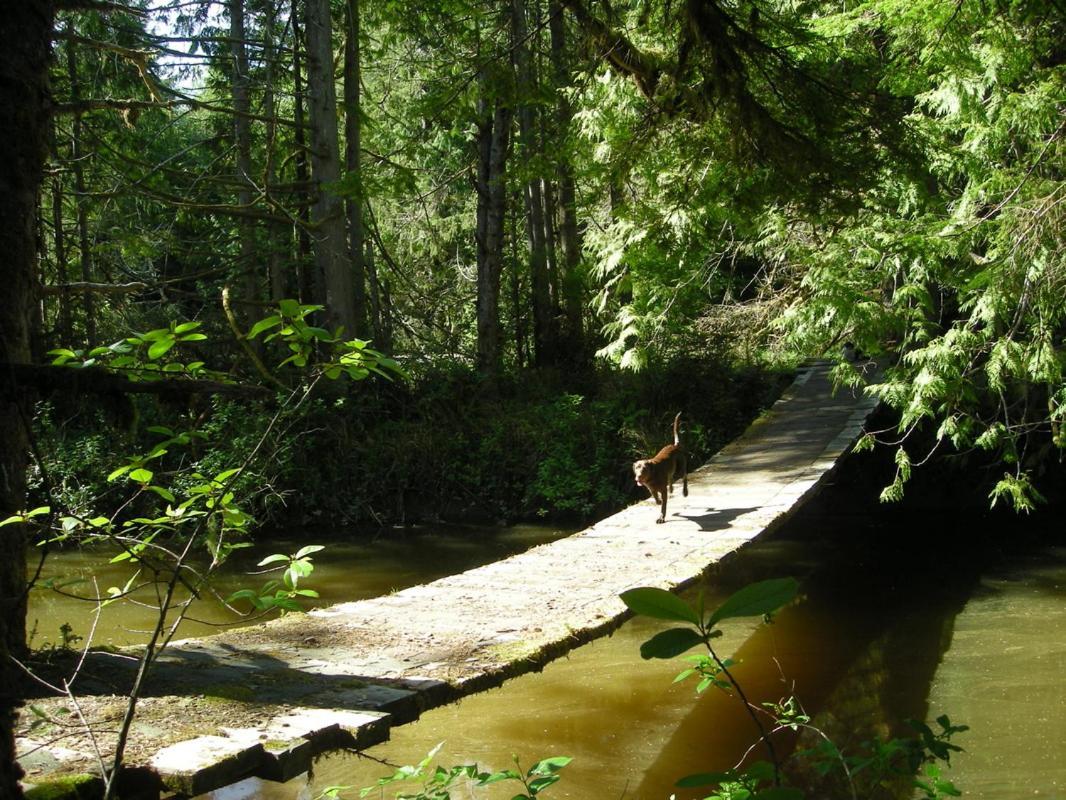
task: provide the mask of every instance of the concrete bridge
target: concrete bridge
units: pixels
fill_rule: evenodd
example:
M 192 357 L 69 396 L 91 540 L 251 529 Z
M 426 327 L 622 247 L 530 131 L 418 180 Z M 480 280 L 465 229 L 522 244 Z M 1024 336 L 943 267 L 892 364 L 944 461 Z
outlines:
M 529 672 L 618 627 L 628 616 L 618 594 L 636 585 L 679 589 L 696 581 L 709 566 L 780 524 L 816 492 L 856 440 L 876 402 L 846 391 L 832 394 L 827 361 L 805 364 L 781 399 L 740 437 L 690 475 L 690 496 L 678 492 L 670 500 L 666 524 L 654 524 L 659 511 L 650 500 L 628 508 L 582 532 L 498 562 L 382 597 L 339 605 L 212 637 L 173 644 L 157 663 L 141 703 L 127 751 L 127 762 L 144 791 L 195 795 L 253 776 L 284 781 L 308 770 L 313 756 L 335 748 L 364 748 L 388 739 L 390 727 L 416 719 L 421 712 Z M 130 654 L 92 654 L 85 677 L 76 688 L 85 695 L 83 711 L 97 729 L 97 746 L 106 754 L 132 673 Z M 87 737 L 69 736 L 46 746 L 41 728 L 29 730 L 25 713 L 20 757 L 31 783 L 100 769 Z M 47 714 L 57 714 L 66 703 L 63 698 L 33 702 Z

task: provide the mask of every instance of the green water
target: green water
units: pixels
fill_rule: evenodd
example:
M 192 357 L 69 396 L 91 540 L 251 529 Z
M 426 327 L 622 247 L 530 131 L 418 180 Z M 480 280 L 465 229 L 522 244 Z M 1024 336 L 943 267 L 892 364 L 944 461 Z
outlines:
M 956 740 L 966 751 L 956 755 L 948 775 L 970 799 L 1066 798 L 1066 607 L 1066 546 L 1052 542 L 1052 530 L 1032 544 L 1005 542 L 988 530 L 979 546 L 950 534 L 957 521 L 900 519 L 874 524 L 852 519 L 810 518 L 775 540 L 754 545 L 708 580 L 705 590 L 710 605 L 749 581 L 792 573 L 804 580 L 804 598 L 766 627 L 743 622 L 728 625 L 717 647 L 740 662 L 734 673 L 755 703 L 795 694 L 819 727 L 846 748 L 874 737 L 904 734 L 907 719 L 934 719 L 942 713 L 972 728 Z M 700 797 L 673 787 L 678 776 L 734 766 L 755 740 L 752 724 L 734 698 L 713 691 L 695 698 L 692 683 L 672 683 L 683 663 L 640 660 L 639 645 L 663 625 L 636 619 L 608 639 L 597 641 L 536 673 L 424 715 L 418 722 L 393 729 L 391 741 L 368 750 L 367 757 L 332 755 L 318 762 L 313 776 L 283 786 L 251 780 L 214 793 L 214 800 L 315 798 L 326 786 L 348 785 L 350 798 L 396 765 L 413 764 L 441 741 L 438 764 L 476 763 L 490 769 L 508 768 L 515 753 L 525 766 L 545 756 L 568 755 L 575 759 L 544 797 L 563 799 L 618 798 L 641 800 Z M 845 797 L 841 789 L 811 778 L 809 798 Z M 456 797 L 511 798 L 514 786 Z M 905 781 L 877 796 L 911 798 Z M 795 743 L 781 739 L 777 745 L 786 753 Z
M 272 553 L 294 553 L 306 544 L 325 544 L 326 550 L 313 556 L 315 569 L 307 584 L 320 593 L 319 599 L 306 601 L 309 608 L 381 595 L 494 561 L 571 532 L 544 526 L 517 525 L 506 529 L 445 527 L 388 530 L 372 536 L 347 537 L 339 534 L 307 535 L 297 539 L 273 538 L 269 541 L 258 540 L 253 548 L 236 551 L 212 580 L 213 592 L 206 592 L 192 606 L 179 631 L 179 638 L 199 636 L 249 622 L 225 607 L 218 599 L 240 588 L 258 588 L 277 572 L 267 575 L 255 564 Z M 142 643 L 155 620 L 156 586 L 146 586 L 132 597 L 133 602 L 113 603 L 97 612 L 97 604 L 83 599 L 105 595 L 109 586 L 123 587 L 137 569 L 127 563 L 108 564 L 111 553 L 100 549 L 70 549 L 56 551 L 46 560 L 41 583 L 51 578 L 61 591 L 39 588 L 31 592 L 28 625 L 33 635 L 32 643 L 36 648 L 61 641 L 60 625 L 68 624 L 76 635 L 84 638 L 76 644 L 82 648 L 91 631 L 93 645 Z M 188 598 L 188 592 L 179 593 L 178 601 Z M 37 562 L 30 556 L 31 575 Z
M 969 799 L 1066 798 L 1066 542 L 1051 521 L 1004 525 L 999 521 L 893 515 L 879 520 L 811 514 L 801 518 L 775 539 L 755 544 L 709 577 L 704 589 L 710 606 L 749 581 L 790 574 L 802 579 L 804 597 L 767 627 L 744 621 L 727 625 L 718 651 L 741 662 L 734 672 L 755 703 L 795 694 L 820 728 L 844 747 L 905 731 L 907 718 L 931 720 L 943 713 L 972 728 L 956 740 L 966 751 L 955 755 L 948 775 Z M 544 669 L 453 705 L 427 712 L 418 722 L 393 729 L 391 741 L 368 750 L 367 757 L 334 754 L 317 762 L 314 776 L 281 785 L 251 779 L 213 794 L 213 800 L 311 800 L 329 785 L 350 785 L 349 798 L 397 765 L 415 763 L 440 742 L 439 764 L 476 762 L 484 768 L 503 769 L 517 753 L 524 764 L 555 754 L 575 759 L 544 798 L 655 800 L 695 798 L 672 787 L 678 776 L 733 766 L 754 742 L 754 728 L 735 700 L 713 691 L 696 698 L 692 683 L 672 683 L 683 663 L 640 660 L 639 644 L 663 626 L 640 618 Z M 407 533 L 356 543 L 333 542 L 320 558 L 314 581 L 324 604 L 381 593 L 474 566 L 560 535 L 559 531 L 521 528 L 474 536 L 462 531 Z M 38 620 L 39 636 L 68 620 L 82 634 L 92 618 L 86 604 L 36 593 L 31 617 Z M 98 626 L 97 641 L 134 642 L 149 619 L 147 612 L 124 607 Z M 234 564 L 225 588 L 250 584 L 243 571 L 270 552 L 295 550 L 301 542 L 274 541 Z M 99 564 L 100 554 L 64 553 L 50 568 L 71 576 Z M 846 797 L 813 779 L 810 798 Z M 499 791 L 456 795 L 508 799 L 515 791 Z M 195 615 L 209 620 L 218 609 L 200 602 Z M 884 797 L 910 798 L 910 790 L 896 786 Z M 126 580 L 121 570 L 99 582 Z M 191 624 L 183 633 L 196 635 L 204 629 Z

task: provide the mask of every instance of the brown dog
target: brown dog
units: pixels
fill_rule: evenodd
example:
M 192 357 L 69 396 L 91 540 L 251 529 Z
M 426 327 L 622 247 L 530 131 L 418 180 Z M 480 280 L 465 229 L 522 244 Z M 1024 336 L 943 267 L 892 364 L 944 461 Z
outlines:
M 672 492 L 673 483 L 680 472 L 683 483 L 683 495 L 688 496 L 687 471 L 685 454 L 680 445 L 679 432 L 679 421 L 681 412 L 676 415 L 673 425 L 674 444 L 664 446 L 653 458 L 638 460 L 632 464 L 636 483 L 646 487 L 655 501 L 661 504 L 661 514 L 655 523 L 660 524 L 665 522 L 668 494 Z

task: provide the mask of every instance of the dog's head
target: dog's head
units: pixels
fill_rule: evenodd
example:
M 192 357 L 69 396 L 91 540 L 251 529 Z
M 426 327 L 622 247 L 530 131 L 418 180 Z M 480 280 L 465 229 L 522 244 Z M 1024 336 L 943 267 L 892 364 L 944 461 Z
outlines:
M 645 484 L 650 477 L 650 469 L 648 459 L 642 459 L 634 462 L 632 466 L 635 482 L 639 485 Z

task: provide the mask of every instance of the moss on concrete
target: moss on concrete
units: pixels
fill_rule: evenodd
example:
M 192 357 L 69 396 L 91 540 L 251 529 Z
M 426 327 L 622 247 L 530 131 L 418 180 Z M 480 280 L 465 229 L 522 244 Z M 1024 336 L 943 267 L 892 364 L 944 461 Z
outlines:
M 256 690 L 249 686 L 233 684 L 220 684 L 206 687 L 202 690 L 205 700 L 211 702 L 225 702 L 230 701 L 249 702 L 256 698 Z
M 103 781 L 95 774 L 79 774 L 48 779 L 29 788 L 25 793 L 26 800 L 94 800 L 102 796 L 104 787 Z

